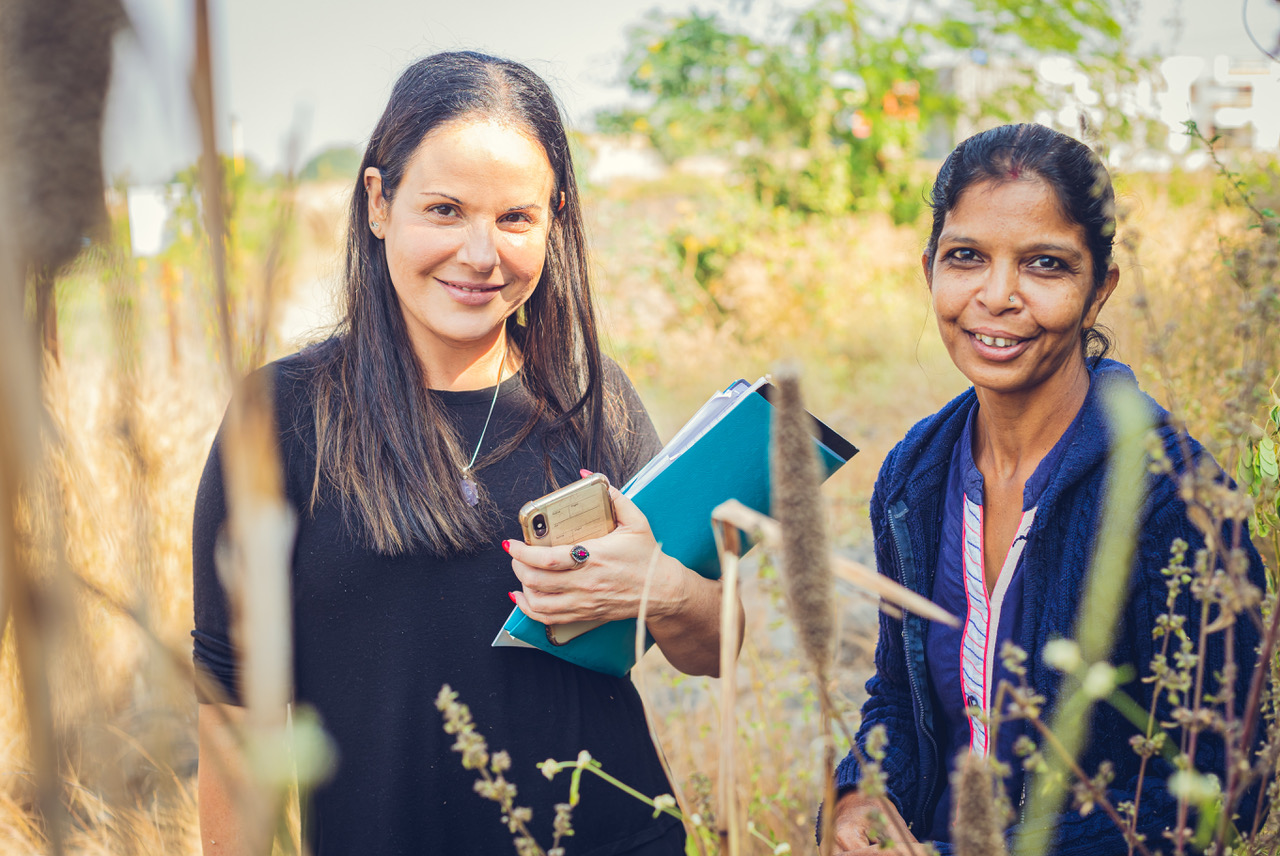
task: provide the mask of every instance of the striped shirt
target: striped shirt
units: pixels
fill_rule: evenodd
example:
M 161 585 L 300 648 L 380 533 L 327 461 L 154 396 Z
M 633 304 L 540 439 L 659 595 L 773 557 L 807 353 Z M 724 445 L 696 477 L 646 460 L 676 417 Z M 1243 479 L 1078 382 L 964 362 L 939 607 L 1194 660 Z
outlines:
M 996 729 L 988 725 L 987 717 L 1006 705 L 998 698 L 1001 681 L 1018 682 L 1002 665 L 1000 653 L 1005 642 L 1019 639 L 1023 585 L 1020 560 L 1032 528 L 1039 498 L 1071 441 L 1079 416 L 1071 424 L 1025 484 L 1021 520 L 991 593 L 987 594 L 983 537 L 983 478 L 974 461 L 972 443 L 975 406 L 952 454 L 943 507 L 942 536 L 931 598 L 943 608 L 965 618 L 960 629 L 930 623 L 925 647 L 930 689 L 937 701 L 939 745 L 949 773 L 958 754 L 966 750 L 985 757 L 993 754 L 1014 771 L 1006 785 L 1015 796 L 1021 786 L 1021 769 L 1011 745 L 1023 731 L 1021 723 L 1008 723 Z M 951 788 L 948 780 L 935 812 L 931 838 L 942 841 L 950 840 Z

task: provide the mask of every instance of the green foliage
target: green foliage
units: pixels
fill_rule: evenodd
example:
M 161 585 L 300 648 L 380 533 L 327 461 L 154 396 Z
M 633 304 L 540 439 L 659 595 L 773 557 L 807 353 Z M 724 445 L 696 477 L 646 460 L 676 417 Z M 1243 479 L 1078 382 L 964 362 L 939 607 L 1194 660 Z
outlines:
M 1260 429 L 1261 437 L 1254 440 L 1246 440 L 1239 459 L 1236 476 L 1241 485 L 1254 499 L 1254 510 L 1250 528 L 1257 538 L 1268 538 L 1274 530 L 1280 529 L 1280 464 L 1276 461 L 1280 455 L 1280 397 L 1276 397 L 1276 405 L 1270 409 L 1265 425 Z
M 303 167 L 299 174 L 299 180 L 304 182 L 317 181 L 349 181 L 358 171 L 362 156 L 360 150 L 353 146 L 331 146 L 314 155 Z
M 939 67 L 967 54 L 1019 59 L 1019 68 L 1036 55 L 1059 54 L 1094 56 L 1085 67 L 1097 72 L 1133 69 L 1123 58 L 1120 27 L 1105 0 L 1081 0 L 1071 3 L 973 0 L 964 16 L 937 0 L 875 9 L 852 0 L 819 0 L 809 8 L 791 13 L 775 38 L 747 33 L 741 22 L 698 12 L 672 19 L 655 12 L 631 30 L 623 71 L 630 89 L 651 98 L 649 110 L 602 114 L 598 120 L 602 130 L 641 132 L 669 159 L 701 152 L 731 153 L 761 202 L 807 213 L 831 214 L 851 210 L 886 210 L 900 223 L 914 221 L 921 209 L 923 184 L 910 168 L 931 129 L 949 126 L 961 114 L 999 115 L 1037 103 L 1030 76 L 979 105 L 964 104 Z
M 251 333 L 264 320 L 258 315 L 271 309 L 267 292 L 278 286 L 282 273 L 292 261 L 297 241 L 297 225 L 293 217 L 293 188 L 289 177 L 263 174 L 252 161 L 238 161 L 225 156 L 222 160 L 222 174 L 225 186 L 227 288 L 231 322 L 236 331 L 236 342 L 249 351 L 254 338 Z M 159 256 L 158 263 L 188 275 L 194 288 L 210 298 L 199 302 L 204 315 L 200 323 L 212 343 L 217 325 L 209 241 L 202 202 L 200 170 L 197 163 L 175 174 L 172 182 L 179 190 L 168 227 L 173 239 Z

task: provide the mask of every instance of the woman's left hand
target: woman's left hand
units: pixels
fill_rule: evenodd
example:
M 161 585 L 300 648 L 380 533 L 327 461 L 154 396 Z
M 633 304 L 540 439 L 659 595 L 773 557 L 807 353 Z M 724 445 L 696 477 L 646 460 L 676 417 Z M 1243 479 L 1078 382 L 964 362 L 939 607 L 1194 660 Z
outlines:
M 614 487 L 608 487 L 617 523 L 615 530 L 600 538 L 585 540 L 578 545 L 543 547 L 512 541 L 507 545 L 513 568 L 524 589 L 513 593 L 522 612 L 547 625 L 589 620 L 612 620 L 638 617 L 647 574 L 653 572 L 645 618 L 654 620 L 679 611 L 687 597 L 688 575 L 698 576 L 661 552 L 643 513 Z M 589 556 L 578 564 L 569 552 L 577 546 L 587 549 Z
M 618 527 L 603 537 L 581 541 L 580 545 L 542 547 L 511 541 L 505 545 L 523 589 L 511 594 L 518 607 L 529 617 L 549 625 L 589 620 L 614 620 L 638 617 L 647 578 L 651 575 L 645 615 L 646 625 L 671 665 L 689 674 L 719 674 L 720 582 L 706 579 L 660 551 L 643 512 L 611 485 L 609 491 Z M 584 547 L 590 555 L 578 564 L 570 554 L 574 546 Z M 738 628 L 743 626 L 740 603 Z

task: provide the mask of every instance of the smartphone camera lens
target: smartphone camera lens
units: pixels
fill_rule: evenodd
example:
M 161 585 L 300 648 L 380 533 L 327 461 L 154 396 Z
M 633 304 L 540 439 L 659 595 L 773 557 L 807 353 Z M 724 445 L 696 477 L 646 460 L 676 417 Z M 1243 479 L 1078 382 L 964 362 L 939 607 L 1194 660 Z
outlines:
M 547 521 L 545 515 L 540 513 L 535 516 L 532 521 L 532 526 L 534 534 L 536 538 L 544 538 L 547 534 Z

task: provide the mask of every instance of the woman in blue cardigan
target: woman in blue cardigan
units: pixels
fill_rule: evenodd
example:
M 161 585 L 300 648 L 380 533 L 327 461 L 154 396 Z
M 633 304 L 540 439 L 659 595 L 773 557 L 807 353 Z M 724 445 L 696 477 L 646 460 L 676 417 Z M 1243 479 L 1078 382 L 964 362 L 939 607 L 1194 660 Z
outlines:
M 1040 125 L 996 127 L 963 142 L 943 163 L 932 192 L 933 227 L 922 261 L 942 339 L 972 388 L 914 427 L 885 460 L 870 504 L 878 569 L 965 619 L 955 630 L 908 613 L 900 620 L 884 615 L 858 743 L 836 772 L 835 853 L 920 854 L 926 841 L 949 854 L 953 818 L 951 774 L 962 752 L 995 757 L 1013 770 L 1004 785 L 1020 822 L 1026 796 L 1021 766 L 1012 744 L 1032 729 L 1020 720 L 988 729 L 1001 679 L 1018 684 L 1001 664 L 1000 649 L 1009 640 L 1027 652 L 1028 683 L 1048 699 L 1043 717 L 1052 717 L 1061 675 L 1041 660 L 1047 640 L 1073 636 L 1105 497 L 1111 431 L 1103 402 L 1112 387 L 1138 388 L 1129 368 L 1103 357 L 1109 344 L 1094 324 L 1119 278 L 1112 256 L 1114 196 L 1106 170 L 1086 145 Z M 1189 520 L 1174 477 L 1152 475 L 1140 525 L 1132 575 L 1112 658 L 1146 676 L 1157 648 L 1151 632 L 1166 607 L 1165 569 L 1175 538 L 1188 543 L 1191 558 L 1205 541 Z M 1114 806 L 1135 796 L 1141 761 L 1128 742 L 1137 729 L 1105 703 L 1094 706 L 1080 766 L 1092 776 L 1105 759 L 1115 764 L 1107 795 Z M 1054 820 L 1054 854 L 1128 854 L 1129 848 L 1117 826 L 1100 810 L 1083 815 L 1070 808 Z M 1144 770 L 1137 830 L 1153 848 L 1168 844 L 1161 833 L 1175 825 L 1176 800 L 1168 784 L 1174 768 L 1157 754 Z M 872 799 L 856 791 L 867 734 L 882 725 L 889 737 L 884 769 L 888 800 Z M 1142 395 L 1176 475 L 1204 453 L 1198 443 L 1176 433 L 1160 405 Z M 1259 636 L 1252 621 L 1239 621 L 1234 634 L 1237 716 L 1244 703 Z M 1199 735 L 1196 769 L 1224 773 L 1223 741 L 1208 729 Z M 887 851 L 875 842 L 878 811 L 911 834 Z M 1250 563 L 1249 581 L 1263 588 L 1262 563 L 1243 530 L 1238 540 Z M 1199 609 L 1184 591 L 1178 604 L 1191 639 L 1199 636 Z M 1145 711 L 1151 703 L 1152 684 L 1135 679 L 1123 688 Z M 1206 651 L 1208 676 L 1223 668 L 1225 653 L 1218 633 Z M 1162 693 L 1156 721 L 1169 722 L 1172 710 Z M 1247 830 L 1255 802 L 1249 798 L 1239 808 Z

